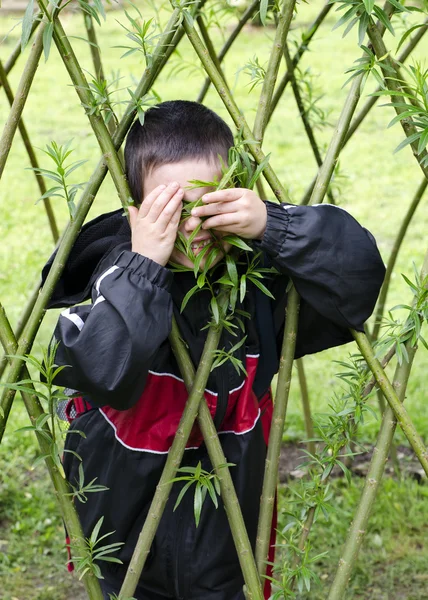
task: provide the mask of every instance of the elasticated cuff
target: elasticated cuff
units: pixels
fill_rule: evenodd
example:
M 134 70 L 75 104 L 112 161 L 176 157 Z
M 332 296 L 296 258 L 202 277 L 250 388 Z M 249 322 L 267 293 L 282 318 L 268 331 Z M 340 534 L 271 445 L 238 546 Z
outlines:
M 275 203 L 268 201 L 266 202 L 267 218 L 266 229 L 262 239 L 253 241 L 255 246 L 267 252 L 274 257 L 281 253 L 281 249 L 285 241 L 290 219 L 290 215 L 287 209 L 289 205 Z
M 147 257 L 135 252 L 125 250 L 120 253 L 114 264 L 122 268 L 130 269 L 136 274 L 145 278 L 155 285 L 169 291 L 173 280 L 173 275 L 171 271 Z

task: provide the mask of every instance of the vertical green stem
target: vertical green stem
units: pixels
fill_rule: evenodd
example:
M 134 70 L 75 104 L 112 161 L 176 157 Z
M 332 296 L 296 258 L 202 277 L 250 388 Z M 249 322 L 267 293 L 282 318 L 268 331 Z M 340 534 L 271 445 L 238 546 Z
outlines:
M 303 359 L 301 358 L 296 360 L 301 395 L 305 424 L 306 434 L 308 438 L 308 451 L 312 454 L 314 454 L 316 449 L 313 439 L 315 437 L 311 411 L 307 380 L 305 373 Z
M 382 418 L 381 427 L 373 453 L 365 484 L 358 507 L 351 524 L 334 579 L 329 593 L 328 600 L 342 600 L 365 535 L 369 519 L 384 470 L 393 439 L 397 424 L 397 420 L 392 409 L 388 406 Z M 412 345 L 410 339 L 406 344 L 408 362 L 403 362 L 400 366 L 398 363 L 394 376 L 393 387 L 396 391 L 399 402 L 404 402 L 406 389 L 417 347 Z M 422 271 L 422 279 L 428 274 L 428 254 L 427 252 Z
M 32 290 L 31 294 L 28 299 L 20 318 L 15 329 L 15 336 L 18 341 L 33 309 L 39 293 L 40 287 L 40 278 L 38 277 L 35 285 Z M 1 380 L 7 364 L 7 360 L 4 355 L 0 360 L 0 380 Z
M 197 17 L 197 21 L 200 32 L 204 43 L 214 64 L 219 72 L 228 88 L 224 73 L 222 70 L 220 61 L 217 56 L 214 46 L 210 37 L 202 15 L 200 13 Z
M 106 81 L 102 64 L 100 49 L 98 43 L 93 19 L 91 15 L 82 10 L 83 19 L 90 47 L 91 55 L 95 71 L 95 76 L 98 81 Z M 117 124 L 116 118 L 113 114 L 107 123 L 107 127 L 111 136 L 113 135 Z
M 25 147 L 30 161 L 31 166 L 35 169 L 39 167 L 37 159 L 27 131 L 22 118 L 19 118 L 18 127 Z M 54 243 L 58 241 L 59 234 L 53 210 L 49 198 L 44 198 L 43 201 Z M 8 81 L 6 72 L 0 60 L 0 83 L 3 87 L 11 107 L 13 107 L 14 99 L 13 93 Z M 43 177 L 39 173 L 34 172 L 41 195 L 44 195 L 47 191 Z
M 76 548 L 78 554 L 82 556 L 86 555 L 88 551 L 77 513 L 72 501 L 68 495 L 70 491 L 68 484 L 51 457 L 52 433 L 46 423 L 43 430 L 49 435 L 49 440 L 36 431 L 36 435 L 42 455 L 46 456 L 45 460 L 51 480 L 55 490 L 55 494 L 69 535 L 71 545 Z M 6 354 L 15 354 L 18 349 L 16 340 L 3 307 L 0 304 L 0 342 Z M 33 425 L 44 411 L 36 395 L 21 392 L 23 400 Z M 93 573 L 89 571 L 82 578 L 90 600 L 102 600 L 103 596 L 97 579 Z M 30 378 L 28 371 L 24 366 L 24 377 Z M 31 383 L 26 386 L 33 388 Z
M 303 40 L 292 60 L 293 64 L 293 70 L 296 67 L 304 53 L 308 48 L 310 42 L 334 4 L 327 2 L 322 9 L 314 21 L 302 36 Z M 278 84 L 272 99 L 268 116 L 268 122 L 269 122 L 273 114 L 286 87 L 290 81 L 290 73 L 288 69 L 281 81 Z
M 426 474 L 428 475 L 428 453 L 424 444 L 406 410 L 399 400 L 395 391 L 376 356 L 368 339 L 364 333 L 351 330 L 360 350 L 370 369 L 375 377 L 380 388 L 409 442 L 420 462 Z
M 377 340 L 385 307 L 390 281 L 400 248 L 406 234 L 408 227 L 421 200 L 425 192 L 428 185 L 428 181 L 425 177 L 421 182 L 402 222 L 396 237 L 387 263 L 387 267 L 384 280 L 379 297 L 375 315 L 373 331 L 371 337 L 373 341 Z
M 266 563 L 268 557 L 273 510 L 276 496 L 276 491 L 280 451 L 288 402 L 297 333 L 297 326 L 299 306 L 299 297 L 293 285 L 289 292 L 287 305 L 284 336 L 281 352 L 280 363 L 275 401 L 266 459 L 265 472 L 260 507 L 260 512 L 255 553 L 257 566 L 260 577 L 263 578 L 266 571 Z
M 314 132 L 309 121 L 303 101 L 300 92 L 299 86 L 295 76 L 293 64 L 287 44 L 284 45 L 284 54 L 289 75 L 292 87 L 296 102 L 303 125 L 312 149 L 318 167 L 321 167 L 322 163 L 322 159 L 317 142 L 316 141 Z M 331 204 L 335 204 L 335 200 L 332 191 L 328 189 L 327 194 Z
M 273 45 L 258 104 L 254 126 L 254 139 L 261 144 L 268 121 L 269 113 L 279 68 L 292 18 L 294 12 L 295 0 L 283 0 L 281 11 L 278 16 L 278 21 Z
M 247 532 L 229 468 L 224 466 L 227 462 L 214 424 L 206 402 L 202 400 L 199 407 L 198 422 L 201 429 L 211 462 L 220 481 L 221 494 L 234 540 L 247 588 L 247 595 L 248 599 L 262 598 L 260 582 Z M 170 342 L 186 386 L 189 392 L 192 388 L 195 373 L 193 364 L 181 339 L 177 324 L 173 321 Z
M 240 19 L 218 55 L 217 60 L 220 65 L 229 50 L 245 25 L 254 14 L 258 7 L 261 0 L 254 0 L 247 8 Z M 196 101 L 202 103 L 206 95 L 211 84 L 211 79 L 207 77 Z
M 43 35 L 46 25 L 44 21 L 39 27 L 32 46 L 29 57 L 23 70 L 13 103 L 0 140 L 0 180 L 3 173 L 15 133 L 19 123 L 39 62 L 43 47 Z
M 311 195 L 308 199 L 309 204 L 317 204 L 321 202 L 326 193 L 338 159 L 343 143 L 346 134 L 360 97 L 360 91 L 363 75 L 359 75 L 353 79 L 350 89 L 336 126 L 323 163 L 319 170 L 315 185 Z M 307 203 L 302 201 L 302 204 Z

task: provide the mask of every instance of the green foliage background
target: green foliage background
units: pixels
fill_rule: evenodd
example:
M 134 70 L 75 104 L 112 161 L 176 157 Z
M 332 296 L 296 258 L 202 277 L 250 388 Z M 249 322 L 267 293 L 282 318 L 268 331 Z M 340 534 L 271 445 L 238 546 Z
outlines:
M 70 592 L 70 581 L 64 570 L 65 554 L 62 547 L 62 527 L 43 467 L 30 468 L 38 450 L 31 435 L 14 431 L 28 422 L 20 401 L 16 401 L 0 451 L 0 571 L 2 600 L 57 600 L 77 598 L 77 587 Z M 341 155 L 340 170 L 345 177 L 341 184 L 340 206 L 348 210 L 375 235 L 383 258 L 387 259 L 402 218 L 422 177 L 408 147 L 394 156 L 393 150 L 405 136 L 399 125 L 387 130 L 394 109 L 375 107 Z M 422 600 L 427 597 L 428 550 L 423 546 L 428 512 L 426 487 L 407 480 L 401 482 L 385 481 L 349 594 L 349 598 Z M 17 133 L 0 187 L 0 299 L 14 325 L 35 281 L 53 246 L 42 204 L 34 204 L 39 195 L 32 172 L 24 170 L 30 163 Z M 54 46 L 46 65 L 42 59 L 23 115 L 33 144 L 41 149 L 53 140 L 62 144 L 73 138 L 74 158 L 89 161 L 76 173 L 76 181 L 87 181 L 100 156 L 98 145 Z M 342 40 L 342 30 L 331 31 L 339 16 L 332 9 L 299 66 L 312 72 L 322 108 L 329 113 L 329 125 L 316 133 L 320 144 L 327 144 L 347 93 L 345 72 L 361 54 L 354 30 Z M 289 86 L 267 131 L 263 148 L 272 153 L 271 164 L 288 189 L 294 203 L 298 202 L 317 169 Z M 226 61 L 225 72 L 236 99 L 251 124 L 254 118 L 260 87 L 250 90 L 249 79 L 240 68 L 256 55 L 262 65 L 267 61 L 275 30 L 246 27 Z M 140 77 L 143 65 L 137 54 L 121 59 L 125 31 L 116 22 L 127 23 L 122 11 L 111 12 L 97 32 L 106 75 L 119 77 L 117 100 L 128 99 L 126 88 Z M 318 591 L 311 592 L 311 599 L 325 597 L 332 569 L 358 497 L 359 481 L 346 488 L 341 482 L 334 484 L 338 507 L 330 522 L 318 524 L 316 551 L 332 550 Z M 162 99 L 195 99 L 205 77 L 186 39 L 179 46 L 180 57 L 167 67 L 154 88 Z M 409 300 L 411 294 L 399 273 L 411 274 L 413 261 L 419 268 L 426 250 L 428 215 L 424 198 L 409 229 L 396 268 L 387 303 L 390 307 Z M 354 347 L 349 346 L 304 359 L 314 412 L 326 411 L 334 386 L 340 386 L 333 376 L 338 369 L 332 360 L 343 359 Z M 419 432 L 427 440 L 428 422 L 426 379 L 428 352 L 419 350 L 408 387 L 407 408 Z M 305 439 L 297 379 L 293 382 L 285 438 L 289 440 Z M 0 22 L 0 57 L 5 60 L 21 35 L 16 16 L 3 16 Z M 291 37 L 298 40 L 323 5 L 318 1 L 299 5 Z M 106 180 L 91 210 L 90 218 L 120 206 L 111 180 Z M 82 15 L 62 15 L 63 24 L 69 35 L 84 36 Z M 79 39 L 71 39 L 79 60 L 88 71 L 93 72 L 88 45 Z M 47 344 L 58 314 L 49 313 L 38 335 L 36 346 Z M 231 123 L 215 90 L 210 90 L 205 102 Z M 360 433 L 364 442 L 373 442 L 379 423 L 370 419 Z M 68 218 L 65 202 L 53 199 L 54 210 L 62 227 Z M 8 78 L 15 91 L 28 47 Z M 412 56 L 422 59 L 427 56 L 428 38 L 422 41 Z M 0 124 L 6 120 L 8 105 L 0 88 Z M 398 25 L 396 38 L 386 34 L 386 46 L 395 51 L 401 31 Z M 150 6 L 139 0 L 137 5 L 147 19 L 154 14 Z M 222 44 L 222 34 L 214 28 L 211 33 L 218 49 Z M 234 16 L 225 16 L 226 32 L 234 25 Z M 374 89 L 374 82 L 368 81 L 362 99 Z M 41 166 L 47 166 L 43 152 L 37 151 Z M 397 438 L 401 443 L 405 438 L 398 432 Z M 120 114 L 124 104 L 114 108 Z

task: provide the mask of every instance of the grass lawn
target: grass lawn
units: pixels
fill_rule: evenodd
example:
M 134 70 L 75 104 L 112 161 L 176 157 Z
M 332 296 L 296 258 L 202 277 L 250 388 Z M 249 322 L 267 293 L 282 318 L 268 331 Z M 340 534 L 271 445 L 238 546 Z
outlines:
M 16 400 L 0 450 L 0 600 L 75 600 L 78 594 L 63 566 L 66 559 L 62 544 L 63 529 L 44 467 L 31 468 L 38 451 L 31 435 L 15 431 L 28 423 L 21 401 Z M 425 544 L 428 518 L 427 487 L 408 479 L 401 481 L 389 479 L 383 483 L 361 555 L 358 560 L 347 598 L 383 600 L 421 600 L 427 597 L 428 550 Z M 390 107 L 375 107 L 340 157 L 341 185 L 340 206 L 349 211 L 375 235 L 383 258 L 387 261 L 398 228 L 423 176 L 408 148 L 394 155 L 393 150 L 404 139 L 401 126 L 387 127 L 394 114 Z M 17 133 L 0 186 L 0 300 L 14 326 L 41 269 L 52 250 L 52 242 L 42 204 L 35 204 L 39 194 L 22 141 Z M 73 138 L 73 160 L 88 160 L 75 174 L 77 182 L 87 181 L 99 159 L 100 150 L 54 46 L 47 64 L 42 58 L 24 112 L 24 119 L 42 167 L 52 168 L 41 149 L 53 140 L 62 144 Z M 342 40 L 342 29 L 331 31 L 339 16 L 331 10 L 301 63 L 301 71 L 310 70 L 319 100 L 330 124 L 316 133 L 320 146 L 328 143 L 350 86 L 342 87 L 348 76 L 345 72 L 361 54 L 354 30 Z M 272 153 L 272 165 L 286 185 L 293 202 L 297 203 L 317 170 L 290 88 L 286 91 L 267 131 L 264 150 Z M 362 485 L 358 478 L 348 487 L 341 480 L 334 483 L 336 511 L 328 521 L 319 520 L 314 533 L 314 553 L 329 551 L 329 556 L 321 561 L 318 572 L 322 581 L 306 598 L 325 598 Z M 246 27 L 226 61 L 225 72 L 236 99 L 251 124 L 254 120 L 260 86 L 251 91 L 242 67 L 256 56 L 263 65 L 268 59 L 274 31 Z M 117 21 L 126 24 L 124 12 L 114 11 L 97 31 L 106 73 L 117 80 L 117 102 L 128 100 L 127 90 L 138 80 L 144 67 L 137 53 L 121 60 L 124 50 L 117 47 L 129 43 Z M 428 214 L 424 198 L 411 224 L 394 273 L 387 306 L 410 302 L 410 292 L 400 274 L 412 275 L 413 262 L 420 268 L 425 251 Z M 195 99 L 204 78 L 189 44 L 183 39 L 179 52 L 154 87 L 161 99 Z M 352 345 L 305 358 L 313 412 L 325 412 L 334 392 L 340 390 L 335 360 L 344 360 L 356 347 Z M 422 347 L 417 354 L 408 389 L 407 409 L 421 435 L 428 441 L 428 421 L 426 380 L 428 354 Z M 291 393 L 284 439 L 299 441 L 305 436 L 296 376 Z M 89 47 L 76 37 L 84 35 L 81 15 L 64 15 L 63 23 L 84 69 L 92 71 Z M 21 35 L 16 16 L 3 16 L 0 22 L 0 59 L 5 61 Z M 119 207 L 112 181 L 106 178 L 90 212 L 90 218 Z M 292 36 L 297 41 L 322 6 L 321 1 L 299 5 Z M 36 351 L 48 342 L 58 314 L 54 311 L 45 317 L 36 342 Z M 380 422 L 372 417 L 359 432 L 363 443 L 374 442 Z M 10 83 L 15 91 L 29 50 L 28 46 L 10 75 Z M 214 90 L 207 95 L 206 104 L 231 122 Z M 68 218 L 64 200 L 53 198 L 54 209 L 61 229 Z M 404 27 L 397 19 L 397 37 L 386 36 L 387 47 L 394 51 Z M 422 41 L 413 55 L 417 58 L 427 57 L 428 38 Z M 0 89 L 0 123 L 4 122 L 9 111 Z M 290 496 L 287 486 L 281 490 L 281 506 L 285 508 Z M 213 27 L 213 40 L 218 49 L 222 44 L 222 34 Z M 152 10 L 140 0 L 136 3 L 148 19 Z M 362 102 L 375 86 L 369 79 L 362 95 Z M 417 13 L 410 17 L 412 24 L 422 20 Z M 405 444 L 405 438 L 397 431 L 397 441 Z M 125 104 L 117 104 L 116 109 L 120 115 Z

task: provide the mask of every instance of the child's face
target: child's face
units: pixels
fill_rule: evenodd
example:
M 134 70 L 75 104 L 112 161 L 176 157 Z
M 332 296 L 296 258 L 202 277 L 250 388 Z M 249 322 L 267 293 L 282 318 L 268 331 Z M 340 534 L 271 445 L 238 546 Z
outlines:
M 184 203 L 196 201 L 206 193 L 214 191 L 212 187 L 201 187 L 193 189 L 185 189 L 191 185 L 190 180 L 211 181 L 220 181 L 222 175 L 219 162 L 213 162 L 205 160 L 190 159 L 174 163 L 163 165 L 153 169 L 144 179 L 144 198 L 159 185 L 167 185 L 175 181 L 184 189 Z M 213 239 L 210 231 L 201 229 L 190 246 L 196 257 L 205 245 Z M 180 224 L 178 230 L 188 239 L 191 234 L 201 222 L 200 218 L 191 216 Z M 193 264 L 185 254 L 174 248 L 169 261 L 191 268 Z M 221 260 L 222 256 L 230 250 L 231 245 L 225 242 L 222 245 L 224 254 L 219 254 L 211 268 Z M 201 262 L 200 268 L 204 267 L 206 256 Z M 216 231 L 216 236 L 221 237 L 221 232 Z

